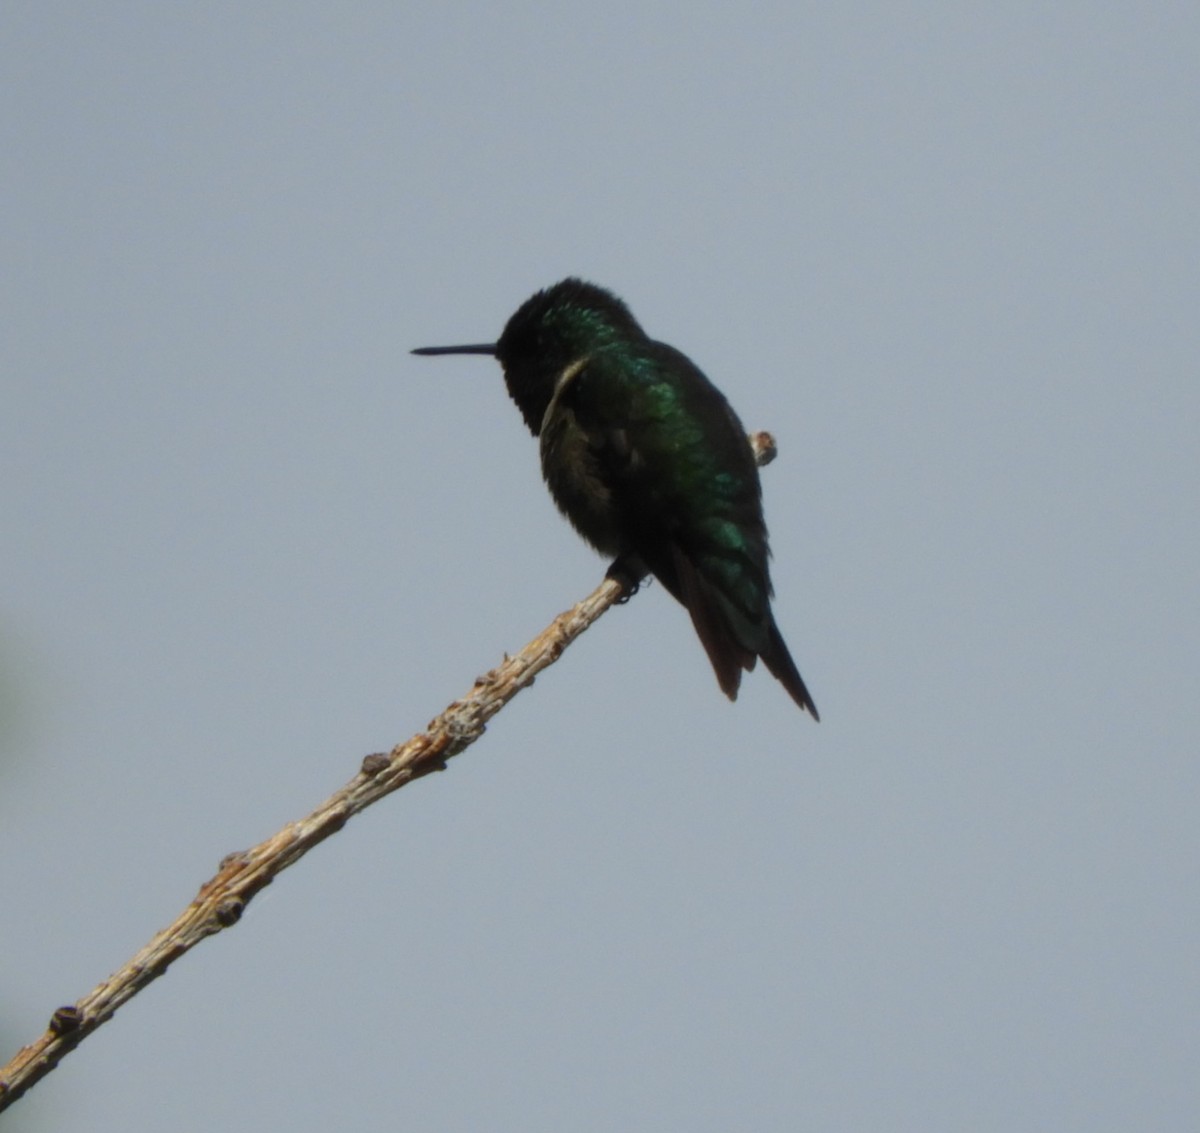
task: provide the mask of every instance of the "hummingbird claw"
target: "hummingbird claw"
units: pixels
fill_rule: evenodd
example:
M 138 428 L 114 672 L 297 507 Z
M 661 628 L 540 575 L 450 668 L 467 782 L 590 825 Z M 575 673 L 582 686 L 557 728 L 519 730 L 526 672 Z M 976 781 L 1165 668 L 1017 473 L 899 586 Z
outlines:
M 647 573 L 645 568 L 636 557 L 623 555 L 614 560 L 606 572 L 606 577 L 618 583 L 622 588 L 624 592 L 616 603 L 622 605 L 629 601 L 638 591 Z

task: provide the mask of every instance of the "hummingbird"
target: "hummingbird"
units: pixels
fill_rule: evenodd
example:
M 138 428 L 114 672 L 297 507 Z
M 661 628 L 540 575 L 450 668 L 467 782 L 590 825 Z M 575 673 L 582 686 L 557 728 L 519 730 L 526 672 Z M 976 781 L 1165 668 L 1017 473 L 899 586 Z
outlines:
M 757 464 L 745 430 L 726 398 L 685 354 L 648 336 L 624 302 L 608 290 L 577 278 L 568 278 L 534 294 L 515 311 L 495 343 L 418 348 L 416 355 L 478 354 L 498 359 L 509 393 L 539 445 L 543 476 L 559 509 L 587 542 L 614 561 L 607 572 L 631 594 L 650 573 L 687 609 L 724 694 L 735 700 L 743 671 L 751 671 L 760 657 L 798 706 L 819 720 L 817 709 L 778 628 L 772 612 L 768 541 Z

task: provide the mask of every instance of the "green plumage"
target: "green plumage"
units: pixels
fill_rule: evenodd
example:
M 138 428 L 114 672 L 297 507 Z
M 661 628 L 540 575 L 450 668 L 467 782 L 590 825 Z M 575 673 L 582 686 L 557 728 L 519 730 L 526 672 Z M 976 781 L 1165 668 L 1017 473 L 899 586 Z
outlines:
M 508 389 L 532 433 L 539 438 L 543 473 L 556 503 L 582 536 L 604 554 L 615 556 L 614 573 L 637 579 L 651 572 L 688 610 L 725 694 L 736 699 L 742 671 L 752 669 L 759 656 L 799 705 L 817 718 L 817 710 L 776 626 L 770 606 L 769 552 L 757 467 L 744 428 L 722 394 L 683 353 L 649 338 L 622 302 L 606 290 L 570 278 L 533 296 L 512 316 L 495 346 L 425 348 L 417 353 L 493 353 L 502 364 Z

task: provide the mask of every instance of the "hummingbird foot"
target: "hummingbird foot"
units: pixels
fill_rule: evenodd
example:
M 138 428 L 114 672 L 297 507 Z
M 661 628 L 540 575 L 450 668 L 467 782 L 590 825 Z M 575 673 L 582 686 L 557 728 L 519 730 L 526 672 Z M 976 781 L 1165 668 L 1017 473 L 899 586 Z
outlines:
M 637 592 L 649 571 L 637 556 L 630 554 L 622 554 L 612 562 L 606 572 L 606 577 L 618 583 L 624 592 L 618 600 L 617 604 L 626 604 Z

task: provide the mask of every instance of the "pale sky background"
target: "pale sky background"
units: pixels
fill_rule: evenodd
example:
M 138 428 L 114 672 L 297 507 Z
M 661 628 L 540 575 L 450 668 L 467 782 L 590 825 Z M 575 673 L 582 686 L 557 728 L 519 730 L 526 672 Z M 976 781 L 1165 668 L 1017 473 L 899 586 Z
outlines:
M 491 340 L 530 292 L 575 273 L 618 291 L 652 334 L 685 350 L 781 450 L 764 477 L 780 623 L 824 717 L 813 725 L 764 671 L 750 675 L 736 706 L 723 699 L 684 611 L 657 585 L 606 617 L 453 764 L 360 817 L 255 899 L 241 924 L 187 955 L 0 1119 L 6 1133 L 225 1130 L 1113 1131 L 1194 1129 L 1200 1107 L 1200 330 L 1200 6 L 1181 4 L 662 5 L 92 5 L 15 2 L 0 9 L 3 314 L 0 433 L 0 1062 L 126 959 L 187 904 L 224 854 L 261 840 L 351 778 L 363 755 L 405 738 L 599 581 L 605 567 L 559 518 L 541 484 L 536 451 L 491 359 L 413 359 L 414 345 Z

